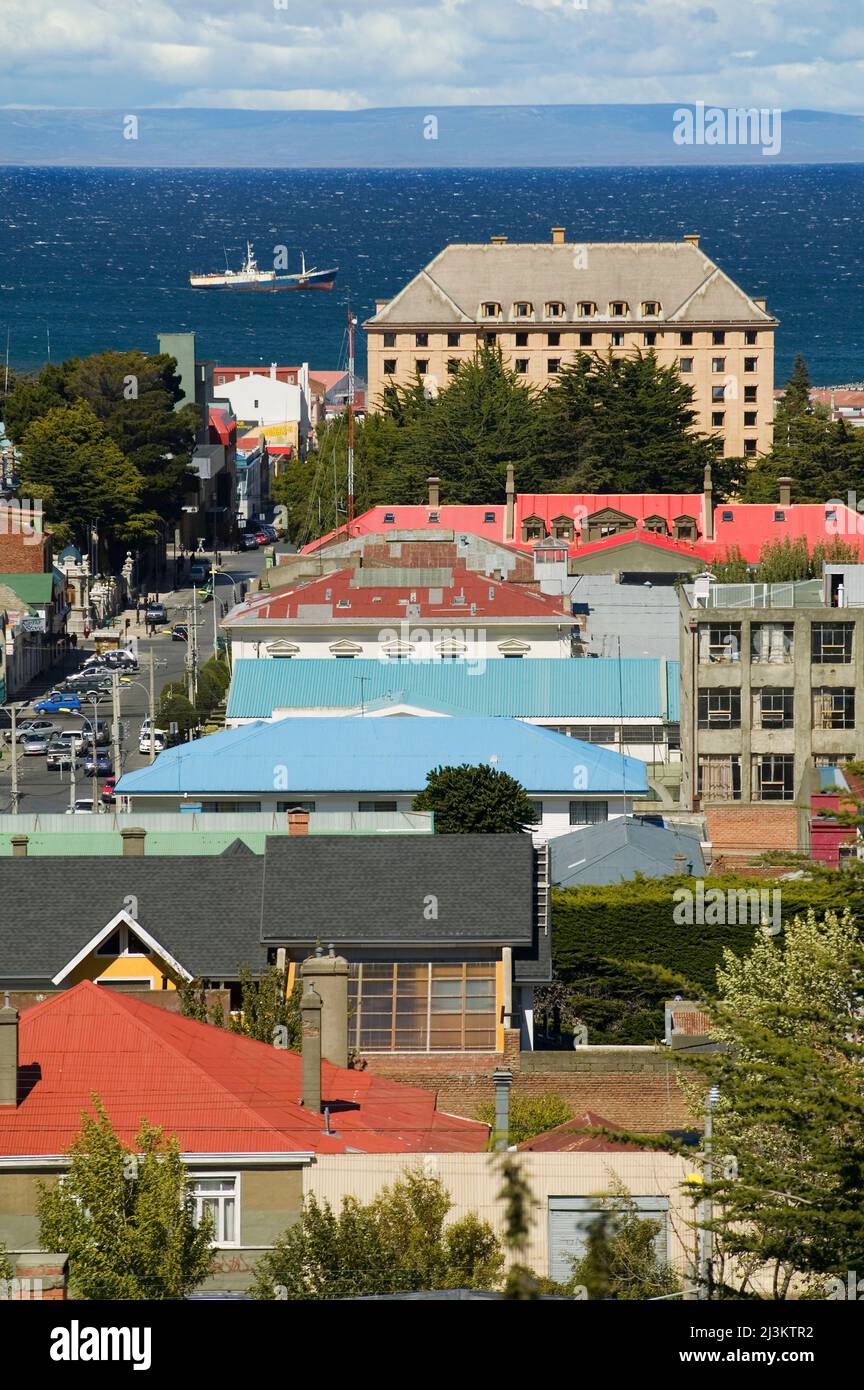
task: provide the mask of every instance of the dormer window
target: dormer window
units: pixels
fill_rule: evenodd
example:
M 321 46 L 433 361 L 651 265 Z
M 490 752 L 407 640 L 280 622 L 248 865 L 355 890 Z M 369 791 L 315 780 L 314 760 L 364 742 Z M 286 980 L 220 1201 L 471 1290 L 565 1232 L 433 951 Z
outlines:
M 573 539 L 574 533 L 574 524 L 573 519 L 567 516 L 558 516 L 552 519 L 551 528 L 551 534 L 555 540 L 562 540 L 569 541 Z
M 545 317 L 548 319 L 555 319 L 564 317 L 564 304 L 560 301 L 548 301 L 545 306 Z
M 540 540 L 544 539 L 546 534 L 545 524 L 542 518 L 538 516 L 530 516 L 523 521 L 522 530 L 522 538 L 524 542 Z
M 654 515 L 646 518 L 644 525 L 645 529 L 659 535 L 668 535 L 668 527 L 665 518 L 658 515 Z
M 581 318 L 593 318 L 597 312 L 597 308 L 596 303 L 590 301 L 580 302 L 577 306 L 577 315 Z
M 628 312 L 628 305 L 626 301 L 611 301 L 609 311 L 611 317 L 616 318 L 625 317 Z
M 697 538 L 697 529 L 695 520 L 691 517 L 685 515 L 674 518 L 674 533 L 676 539 L 695 542 Z
M 492 301 L 486 301 L 481 306 L 481 315 L 483 319 L 496 319 L 500 317 L 501 311 L 501 307 L 499 303 Z
M 514 304 L 514 317 L 519 319 L 530 318 L 533 314 L 533 305 L 528 301 L 519 301 Z
M 384 514 L 383 520 L 385 524 L 391 524 L 395 523 L 395 512 L 389 511 Z
M 659 301 L 644 301 L 642 305 L 642 315 L 646 318 L 653 318 L 659 316 L 661 307 Z

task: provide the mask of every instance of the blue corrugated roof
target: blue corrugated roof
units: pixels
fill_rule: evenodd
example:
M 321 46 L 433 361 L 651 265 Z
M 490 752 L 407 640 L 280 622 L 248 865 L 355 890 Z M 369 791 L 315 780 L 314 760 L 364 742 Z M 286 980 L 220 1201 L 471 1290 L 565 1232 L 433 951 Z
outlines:
M 564 793 L 595 795 L 626 792 L 637 796 L 648 792 L 644 762 L 517 720 L 475 717 L 333 717 L 286 718 L 272 722 L 258 722 L 209 736 L 158 754 L 153 764 L 124 775 L 116 787 L 120 794 L 145 795 L 268 793 L 294 794 L 330 791 L 412 793 L 424 787 L 429 772 L 437 766 L 488 763 L 516 778 L 531 794 Z
M 242 659 L 235 663 L 228 705 L 228 719 L 269 719 L 274 709 L 351 709 L 386 698 L 423 706 L 424 701 L 482 716 L 581 718 L 665 718 L 674 723 L 679 721 L 680 664 L 652 658 L 541 659 L 491 659 L 481 666 L 463 662 L 349 660 L 296 658 L 292 659 Z

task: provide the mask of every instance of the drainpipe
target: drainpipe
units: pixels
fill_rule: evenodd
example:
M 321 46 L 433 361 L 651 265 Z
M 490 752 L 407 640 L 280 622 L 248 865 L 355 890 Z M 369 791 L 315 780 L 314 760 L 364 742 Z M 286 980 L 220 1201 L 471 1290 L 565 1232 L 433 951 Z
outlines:
M 495 1090 L 495 1134 L 494 1139 L 496 1151 L 505 1151 L 509 1148 L 510 1110 L 510 1091 L 513 1079 L 513 1073 L 509 1068 L 499 1067 L 493 1073 L 493 1079 Z

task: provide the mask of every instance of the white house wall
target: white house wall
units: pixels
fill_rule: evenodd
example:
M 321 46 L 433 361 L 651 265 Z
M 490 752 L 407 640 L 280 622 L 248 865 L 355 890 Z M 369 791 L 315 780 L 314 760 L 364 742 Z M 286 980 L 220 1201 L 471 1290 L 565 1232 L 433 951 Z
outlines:
M 254 628 L 229 628 L 232 660 L 274 657 L 267 648 L 279 643 L 289 643 L 297 649 L 290 659 L 315 658 L 344 659 L 331 649 L 339 642 L 355 642 L 361 649 L 354 656 L 379 660 L 409 674 L 412 667 L 422 661 L 442 659 L 437 655 L 429 656 L 438 643 L 452 637 L 466 644 L 465 664 L 476 667 L 479 675 L 486 660 L 515 659 L 505 657 L 498 648 L 501 643 L 514 641 L 528 645 L 522 659 L 545 658 L 570 658 L 569 623 L 524 626 L 514 623 L 483 627 L 483 619 L 473 619 L 467 613 L 447 620 L 432 619 L 407 621 L 382 619 L 380 623 L 355 625 L 343 619 L 317 627 L 286 623 L 269 627 L 264 623 L 256 624 Z M 385 647 L 394 640 L 414 643 L 415 655 L 400 659 L 387 658 Z

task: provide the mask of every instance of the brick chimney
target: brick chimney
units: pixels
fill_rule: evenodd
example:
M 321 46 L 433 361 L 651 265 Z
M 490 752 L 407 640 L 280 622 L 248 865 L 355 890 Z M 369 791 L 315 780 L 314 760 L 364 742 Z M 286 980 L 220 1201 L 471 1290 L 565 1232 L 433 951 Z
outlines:
M 288 811 L 288 827 L 289 835 L 308 835 L 309 831 L 309 826 L 310 814 L 307 810 L 299 809 Z
M 515 477 L 513 465 L 508 463 L 506 474 L 506 486 L 505 490 L 506 502 L 506 515 L 505 540 L 510 541 L 514 540 L 515 516 Z
M 28 853 L 29 836 L 22 834 L 16 834 L 11 837 L 12 853 L 13 857 L 27 857 Z
M 125 827 L 121 829 L 122 851 L 124 857 L 144 857 L 144 848 L 147 830 L 142 827 Z
M 19 1012 L 11 1006 L 10 995 L 6 992 L 3 1006 L 0 1010 L 0 1107 L 17 1105 L 19 1048 Z
M 440 504 L 440 478 L 433 476 L 427 478 L 428 490 L 428 505 L 430 509 L 437 510 Z
M 700 244 L 701 234 L 697 233 L 692 233 L 683 235 L 683 241 L 692 245 L 698 248 Z
M 305 988 L 313 988 L 321 1001 L 321 1053 L 324 1059 L 334 1065 L 343 1068 L 347 1067 L 348 1057 L 348 986 L 349 966 L 346 958 L 336 955 L 332 945 L 327 956 L 321 947 L 301 964 L 301 976 Z
M 713 503 L 713 487 L 711 466 L 709 462 L 705 467 L 703 478 L 703 528 L 705 540 L 713 540 L 714 534 Z
M 791 496 L 792 478 L 787 476 L 778 478 L 779 498 L 779 504 L 784 507 L 791 505 Z
M 552 243 L 557 245 L 564 244 L 565 240 L 565 228 L 562 226 L 555 226 L 551 228 L 551 237 Z
M 304 989 L 300 1004 L 302 1027 L 302 1058 L 301 1067 L 302 1089 L 302 1105 L 314 1113 L 321 1113 L 321 1063 L 322 1059 L 321 1030 L 322 999 L 310 983 Z

